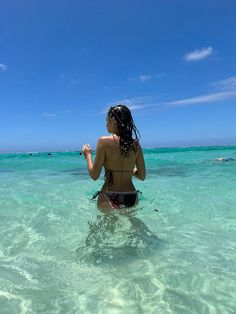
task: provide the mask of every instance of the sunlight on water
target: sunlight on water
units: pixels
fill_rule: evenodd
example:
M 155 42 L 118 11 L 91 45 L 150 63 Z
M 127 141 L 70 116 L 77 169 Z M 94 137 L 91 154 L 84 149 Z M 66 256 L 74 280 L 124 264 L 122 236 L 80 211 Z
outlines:
M 147 181 L 141 182 L 135 181 L 135 185 L 142 193 L 138 206 L 134 209 L 104 215 L 97 210 L 95 202 L 91 200 L 93 194 L 101 187 L 103 178 L 93 183 L 88 177 L 84 160 L 76 153 L 53 153 L 50 157 L 46 154 L 8 154 L 0 155 L 0 231 L 1 235 L 0 248 L 0 313 L 179 313 L 234 313 L 236 309 L 236 244 L 235 240 L 236 228 L 236 162 L 232 161 L 226 162 L 216 161 L 215 158 L 228 157 L 236 159 L 236 147 L 212 147 L 210 148 L 145 149 L 145 158 L 148 171 Z

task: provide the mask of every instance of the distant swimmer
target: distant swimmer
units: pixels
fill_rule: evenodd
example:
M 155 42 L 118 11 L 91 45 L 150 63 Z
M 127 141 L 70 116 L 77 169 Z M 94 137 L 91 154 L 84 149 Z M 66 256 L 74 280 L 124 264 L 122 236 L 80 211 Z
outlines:
M 236 159 L 232 158 L 228 157 L 230 158 L 226 158 L 222 157 L 223 158 L 217 158 L 214 160 L 219 161 L 227 162 L 236 161 Z

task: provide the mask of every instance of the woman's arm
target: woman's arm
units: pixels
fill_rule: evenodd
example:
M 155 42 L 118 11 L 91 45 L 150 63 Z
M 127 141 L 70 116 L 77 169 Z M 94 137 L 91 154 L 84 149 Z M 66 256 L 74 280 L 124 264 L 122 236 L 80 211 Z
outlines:
M 145 163 L 143 155 L 142 148 L 139 146 L 137 154 L 138 154 L 136 162 L 136 165 L 133 171 L 133 175 L 139 179 L 143 181 L 144 179 L 145 181 L 146 174 Z
M 89 172 L 90 176 L 93 180 L 97 180 L 99 178 L 101 171 L 102 167 L 104 163 L 105 158 L 104 141 L 102 138 L 99 138 L 96 149 L 96 156 L 94 162 L 94 164 L 92 160 L 92 150 L 89 144 L 83 145 L 82 151 L 87 161 L 87 165 Z

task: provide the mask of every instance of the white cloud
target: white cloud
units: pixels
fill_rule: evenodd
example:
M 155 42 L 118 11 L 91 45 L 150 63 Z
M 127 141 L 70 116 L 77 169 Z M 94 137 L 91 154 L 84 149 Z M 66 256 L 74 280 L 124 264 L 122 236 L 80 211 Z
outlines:
M 145 105 L 134 105 L 130 104 L 132 105 L 127 105 L 128 108 L 133 111 L 135 110 L 139 110 L 145 108 L 149 107 L 148 106 L 147 104 Z
M 236 91 L 236 76 L 232 77 L 230 77 L 226 79 L 222 80 L 220 80 L 211 84 L 211 86 L 213 86 L 225 91 Z
M 212 86 L 216 86 L 218 89 L 218 91 L 214 93 L 210 93 L 193 97 L 181 99 L 174 100 L 165 102 L 155 102 L 149 97 L 135 97 L 121 100 L 114 102 L 108 106 L 102 113 L 106 113 L 110 106 L 114 106 L 119 104 L 123 104 L 132 110 L 148 109 L 153 110 L 165 110 L 170 109 L 175 107 L 186 106 L 201 104 L 214 103 L 232 99 L 236 99 L 236 77 L 229 77 L 231 78 L 224 79 L 211 84 Z
M 151 79 L 151 75 L 145 75 L 141 74 L 139 77 L 139 79 L 141 82 L 145 82 Z
M 185 54 L 183 58 L 184 60 L 188 62 L 191 61 L 197 61 L 205 59 L 211 55 L 214 51 L 212 47 L 210 46 L 206 48 L 204 48 L 198 49 L 191 52 Z
M 126 80 L 130 81 L 134 81 L 136 82 L 137 80 L 143 83 L 147 82 L 147 81 L 152 79 L 155 78 L 159 78 L 163 76 L 164 74 L 165 73 L 160 73 L 156 75 L 146 74 L 141 74 L 137 77 L 128 77 L 128 79 Z
M 163 105 L 172 106 L 183 106 L 195 104 L 209 103 L 214 102 L 219 102 L 225 100 L 233 99 L 236 98 L 236 76 L 232 77 L 229 77 L 229 78 L 212 83 L 211 86 L 217 87 L 218 91 L 219 92 L 202 95 L 194 97 L 178 100 L 163 103 Z
M 183 106 L 195 104 L 200 104 L 204 103 L 217 102 L 234 98 L 236 97 L 236 91 L 228 91 L 226 92 L 214 93 L 203 95 L 197 96 L 195 97 L 178 100 L 173 101 L 169 102 L 162 103 L 161 105 L 165 105 L 173 107 L 178 106 Z
M 57 115 L 54 113 L 44 112 L 43 115 L 45 117 L 54 117 Z
M 3 72 L 7 70 L 7 66 L 3 64 L 0 64 L 0 72 Z
M 124 99 L 113 102 L 107 105 L 102 112 L 105 115 L 111 106 L 115 106 L 121 104 L 126 106 L 132 111 L 141 109 L 151 106 L 146 103 L 151 99 L 148 97 L 133 97 L 135 98 Z

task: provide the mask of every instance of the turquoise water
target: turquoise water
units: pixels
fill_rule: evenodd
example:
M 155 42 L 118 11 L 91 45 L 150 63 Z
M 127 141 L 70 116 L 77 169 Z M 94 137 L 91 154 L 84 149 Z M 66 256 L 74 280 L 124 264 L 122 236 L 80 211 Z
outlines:
M 0 313 L 151 313 L 236 313 L 236 162 L 220 162 L 213 159 L 220 157 L 236 158 L 236 147 L 204 147 L 198 148 L 154 149 L 144 150 L 148 177 L 144 182 L 134 180 L 136 187 L 142 191 L 139 204 L 136 209 L 121 213 L 101 214 L 96 207 L 96 202 L 91 201 L 92 194 L 100 188 L 103 182 L 102 178 L 95 182 L 89 179 L 84 159 L 77 153 L 53 153 L 49 157 L 47 153 L 21 154 L 0 154 Z

